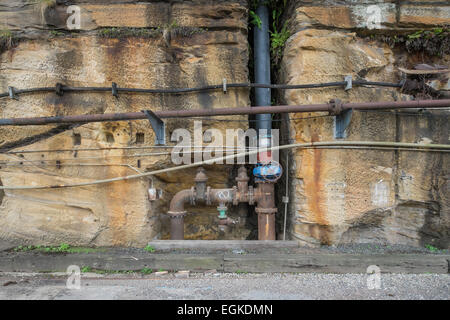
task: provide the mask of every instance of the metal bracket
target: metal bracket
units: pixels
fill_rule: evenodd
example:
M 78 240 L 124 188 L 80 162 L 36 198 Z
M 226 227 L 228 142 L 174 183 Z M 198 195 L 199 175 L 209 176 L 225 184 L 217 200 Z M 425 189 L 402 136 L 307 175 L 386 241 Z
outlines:
M 116 98 L 118 99 L 118 91 L 117 84 L 114 82 L 112 82 L 112 95 Z
M 226 94 L 227 94 L 227 81 L 225 77 L 223 80 L 223 93 Z
M 60 83 L 56 83 L 55 89 L 55 93 L 59 96 L 63 96 L 64 92 L 63 89 L 63 85 Z
M 156 137 L 155 140 L 155 145 L 165 145 L 165 125 L 164 121 L 163 121 L 150 110 L 142 110 L 142 111 L 147 117 L 152 127 Z
M 15 90 L 14 87 L 9 86 L 8 89 L 8 91 L 10 99 L 18 100 L 18 99 L 15 94 Z
M 334 137 L 337 139 L 341 139 L 345 138 L 345 131 L 349 125 L 351 121 L 352 115 L 352 109 L 348 109 L 343 111 L 335 116 L 335 128 Z
M 345 76 L 344 80 L 346 81 L 346 86 L 344 90 L 347 91 L 351 89 L 352 89 L 352 76 L 350 75 L 346 76 Z

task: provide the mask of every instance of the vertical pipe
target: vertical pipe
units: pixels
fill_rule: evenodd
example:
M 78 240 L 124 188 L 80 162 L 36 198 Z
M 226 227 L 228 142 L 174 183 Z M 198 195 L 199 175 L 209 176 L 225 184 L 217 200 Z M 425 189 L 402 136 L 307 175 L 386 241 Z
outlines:
M 269 11 L 267 6 L 263 5 L 261 0 L 256 10 L 256 13 L 259 17 L 261 21 L 261 27 L 255 26 L 254 29 L 254 48 L 255 82 L 261 84 L 271 84 L 270 67 L 270 48 L 269 25 Z M 256 106 L 267 106 L 271 105 L 271 92 L 269 88 L 255 88 L 255 99 Z M 258 114 L 256 117 L 256 129 L 258 133 L 260 129 L 265 129 L 269 131 L 268 134 L 270 134 L 270 130 L 272 125 L 271 120 L 271 114 Z
M 286 240 L 286 235 L 287 215 L 287 210 L 289 195 L 289 154 L 287 150 L 286 153 L 286 168 L 285 172 L 286 178 L 285 176 L 286 182 L 286 194 L 283 200 L 284 204 L 284 219 L 283 236 L 283 240 Z
M 177 216 L 172 216 L 170 217 L 171 221 L 171 232 L 170 237 L 171 235 L 171 240 L 184 240 L 184 215 L 181 215 Z
M 258 185 L 257 206 L 255 210 L 258 214 L 258 240 L 276 240 L 275 223 L 275 213 L 277 212 L 277 208 L 275 206 L 274 187 L 274 183 L 266 182 L 259 182 Z
M 259 84 L 271 84 L 270 66 L 270 47 L 269 24 L 269 8 L 264 4 L 265 0 L 259 0 L 256 13 L 260 19 L 261 23 L 260 27 L 256 26 L 254 29 L 254 50 L 255 82 Z M 275 206 L 274 183 L 259 183 L 259 188 L 261 195 L 256 210 L 258 217 L 258 240 L 275 240 L 275 214 L 271 212 Z M 258 114 L 256 117 L 256 130 L 258 134 L 258 148 L 270 148 L 271 144 L 271 140 L 272 118 L 271 114 Z M 271 106 L 271 92 L 269 88 L 255 88 L 255 102 L 256 106 Z M 258 153 L 258 163 L 266 163 L 271 160 L 271 152 L 263 151 Z

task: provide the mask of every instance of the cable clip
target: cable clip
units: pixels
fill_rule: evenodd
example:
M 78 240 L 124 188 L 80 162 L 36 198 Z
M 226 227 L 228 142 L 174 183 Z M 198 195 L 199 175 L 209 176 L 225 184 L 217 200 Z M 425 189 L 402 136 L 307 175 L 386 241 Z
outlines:
M 15 94 L 15 90 L 14 87 L 10 86 L 8 87 L 8 91 L 10 99 L 18 100 L 18 99 Z
M 351 89 L 352 89 L 352 76 L 350 75 L 346 76 L 345 76 L 344 80 L 346 81 L 346 86 L 344 90 L 347 91 Z
M 227 94 L 227 82 L 226 78 L 223 78 L 223 93 L 226 94 Z
M 64 92 L 63 89 L 63 85 L 60 83 L 56 83 L 55 89 L 55 93 L 59 96 L 63 96 Z
M 112 95 L 116 98 L 118 99 L 118 88 L 116 83 L 114 82 L 112 82 Z

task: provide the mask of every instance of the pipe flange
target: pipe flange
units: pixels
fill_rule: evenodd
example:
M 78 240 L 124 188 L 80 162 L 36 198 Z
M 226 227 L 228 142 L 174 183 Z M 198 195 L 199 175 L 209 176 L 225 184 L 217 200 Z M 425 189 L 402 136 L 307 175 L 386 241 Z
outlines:
M 185 215 L 186 217 L 187 211 L 177 212 L 168 211 L 167 214 L 170 217 L 168 218 L 175 219 L 179 219 L 184 218 Z
M 259 214 L 273 214 L 277 213 L 278 209 L 276 208 L 255 208 L 255 212 Z
M 193 187 L 192 186 L 190 190 L 191 192 L 190 199 L 190 203 L 191 205 L 195 205 L 196 204 L 195 201 L 197 195 L 196 194 L 196 190 L 194 186 Z
M 233 186 L 232 191 L 232 196 L 233 200 L 232 204 L 234 205 L 238 205 L 239 203 L 238 191 L 236 186 Z
M 342 103 L 343 102 L 339 99 L 333 99 L 328 103 L 330 103 L 329 108 L 329 114 L 335 116 L 341 114 L 343 110 Z
M 200 167 L 197 171 L 197 173 L 194 179 L 194 181 L 199 183 L 202 182 L 206 182 L 208 179 L 207 174 L 206 176 L 205 169 L 202 167 Z
M 211 187 L 208 186 L 207 188 L 206 195 L 206 200 L 205 198 L 206 205 L 210 205 L 212 204 L 211 199 Z
M 248 191 L 248 201 L 249 205 L 254 205 L 255 201 L 254 196 L 254 188 L 253 186 L 249 186 Z

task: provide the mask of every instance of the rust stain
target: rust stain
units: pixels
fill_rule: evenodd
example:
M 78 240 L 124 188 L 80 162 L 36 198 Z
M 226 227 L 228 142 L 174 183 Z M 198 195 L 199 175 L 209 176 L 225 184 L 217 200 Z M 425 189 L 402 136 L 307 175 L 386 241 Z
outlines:
M 108 210 L 110 213 L 110 225 L 112 233 L 112 241 L 113 245 L 126 245 L 126 234 L 127 218 L 126 213 L 124 209 L 123 196 L 131 194 L 132 190 L 128 189 L 130 184 L 128 181 L 124 181 L 106 185 L 108 197 L 106 202 L 108 205 Z M 110 176 L 121 176 L 126 175 L 126 168 L 122 167 L 116 168 L 118 167 L 112 168 L 111 166 L 111 172 Z
M 309 226 L 309 230 L 310 236 L 320 240 L 323 243 L 329 243 L 328 224 L 325 211 L 322 206 L 323 172 L 322 150 L 318 149 L 315 149 L 311 151 L 306 151 L 303 157 L 305 174 L 304 173 L 305 187 L 305 195 L 307 199 L 309 211 L 311 212 L 312 216 L 310 220 L 316 224 L 314 224 Z M 311 142 L 316 142 L 320 139 L 317 133 L 313 133 L 311 137 Z
M 309 169 L 306 186 L 306 194 L 308 198 L 309 202 L 309 206 L 311 211 L 314 215 L 316 222 L 320 224 L 327 224 L 321 205 L 321 197 L 322 183 L 321 179 L 322 159 L 322 150 L 318 149 L 314 149 L 312 153 L 312 159 L 309 159 L 311 163 L 308 164 Z M 317 133 L 314 133 L 311 138 L 311 142 L 317 142 L 319 138 Z

